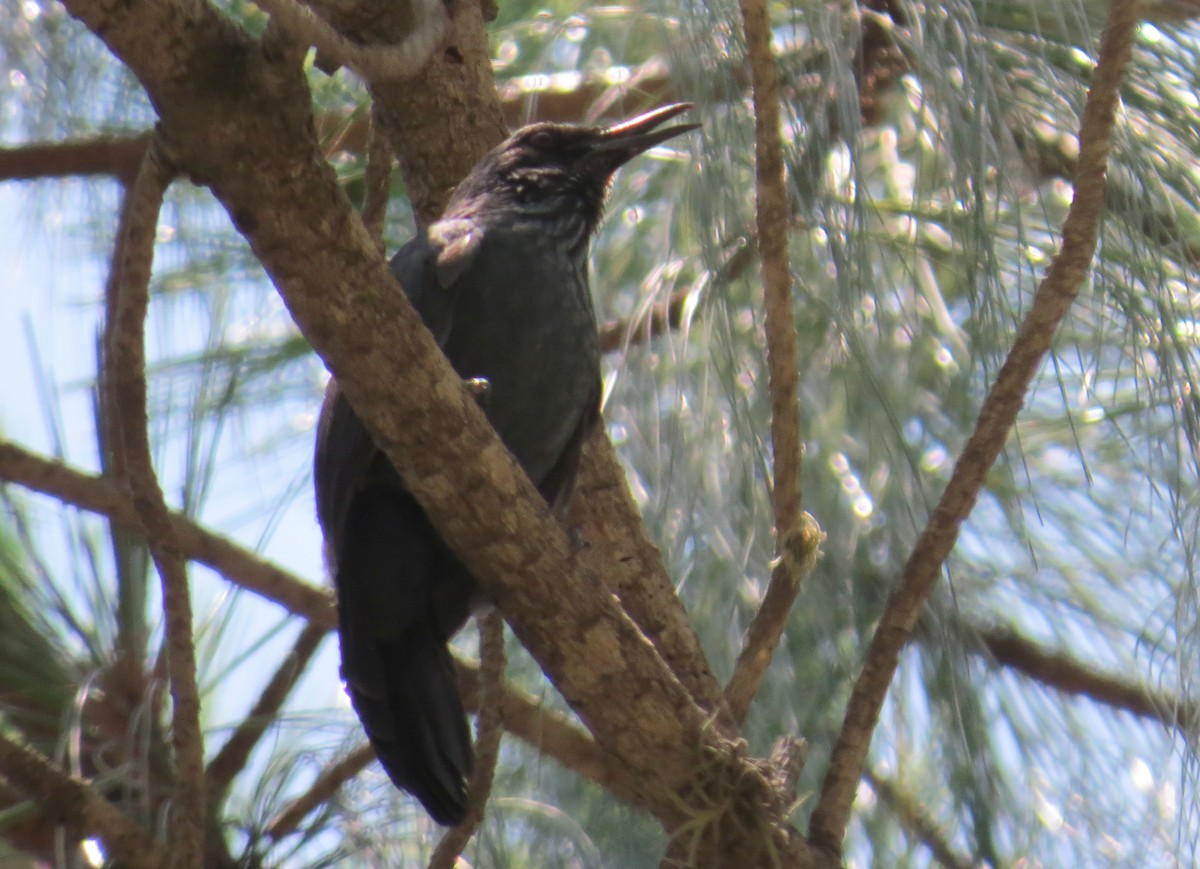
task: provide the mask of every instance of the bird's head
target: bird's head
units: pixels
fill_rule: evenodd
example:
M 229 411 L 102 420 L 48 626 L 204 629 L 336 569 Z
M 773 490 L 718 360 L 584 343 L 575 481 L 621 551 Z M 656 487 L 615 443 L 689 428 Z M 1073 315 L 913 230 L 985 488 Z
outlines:
M 451 205 L 487 211 L 517 211 L 532 219 L 557 216 L 581 224 L 589 234 L 597 226 L 610 183 L 616 170 L 639 154 L 674 137 L 697 128 L 699 124 L 685 124 L 663 127 L 663 123 L 694 107 L 687 102 L 665 106 L 609 127 L 594 127 L 540 122 L 520 129 L 483 158 L 455 192 Z

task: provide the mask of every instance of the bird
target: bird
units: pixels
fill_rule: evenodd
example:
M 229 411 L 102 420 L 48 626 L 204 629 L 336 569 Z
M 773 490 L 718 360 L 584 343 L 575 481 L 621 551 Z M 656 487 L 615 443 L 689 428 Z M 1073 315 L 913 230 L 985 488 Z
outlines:
M 601 391 L 600 353 L 588 275 L 588 255 L 615 171 L 639 154 L 700 125 L 661 126 L 693 106 L 677 102 L 607 127 L 541 122 L 521 128 L 480 159 L 452 194 L 443 215 L 418 233 L 391 259 L 391 270 L 457 373 L 467 382 L 495 430 L 560 520 L 566 518 L 584 442 L 599 423 Z M 475 580 L 444 543 L 394 467 L 379 450 L 332 378 L 319 416 L 314 461 L 315 501 L 338 601 L 342 680 L 375 753 L 394 785 L 416 797 L 437 824 L 454 825 L 466 818 L 473 749 L 447 643 L 483 601 Z

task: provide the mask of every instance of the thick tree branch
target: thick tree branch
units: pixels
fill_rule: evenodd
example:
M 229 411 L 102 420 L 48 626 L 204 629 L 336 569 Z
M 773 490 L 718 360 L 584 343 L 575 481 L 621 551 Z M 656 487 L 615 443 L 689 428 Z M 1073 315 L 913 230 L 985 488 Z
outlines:
M 110 283 L 119 290 L 113 320 L 106 324 L 106 370 L 104 380 L 109 389 L 108 411 L 117 414 L 121 422 L 110 431 L 121 442 L 113 447 L 123 454 L 133 505 L 146 529 L 150 551 L 161 580 L 166 634 L 167 660 L 172 701 L 172 738 L 176 771 L 175 794 L 169 817 L 173 866 L 197 869 L 203 867 L 206 806 L 204 795 L 203 737 L 200 727 L 200 703 L 197 685 L 189 584 L 184 559 L 177 544 L 163 494 L 153 466 L 148 428 L 145 370 L 144 326 L 149 304 L 149 285 L 158 217 L 170 175 L 160 161 L 158 149 L 151 142 L 133 186 L 127 192 L 114 262 L 121 276 Z
M 130 869 L 157 869 L 167 864 L 167 851 L 161 845 L 85 782 L 69 776 L 32 748 L 15 743 L 6 736 L 0 734 L 0 776 L 8 783 L 31 798 L 38 806 L 45 817 L 65 826 L 71 841 L 94 835 L 104 842 L 109 856 Z
M 672 795 L 683 787 L 701 759 L 705 717 L 615 601 L 579 570 L 569 541 L 438 350 L 342 194 L 316 146 L 307 87 L 297 57 L 279 57 L 249 42 L 218 14 L 199 6 L 194 20 L 176 20 L 177 8 L 164 4 L 130 14 L 93 0 L 71 0 L 68 7 L 93 27 L 142 80 L 162 118 L 160 128 L 173 157 L 214 190 L 279 288 L 303 333 L 325 358 L 377 444 L 400 468 L 411 491 L 425 507 L 442 537 L 455 549 L 601 743 L 628 764 L 643 792 L 643 803 L 665 818 L 678 812 Z M 237 87 L 224 87 L 226 69 L 214 80 L 206 58 L 236 51 L 239 58 Z M 166 36 L 180 31 L 191 35 L 185 43 Z M 481 22 L 473 22 L 483 44 Z M 624 695 L 630 706 L 613 702 Z
M 1095 249 L 1098 217 L 1104 202 L 1107 159 L 1122 75 L 1129 58 L 1138 18 L 1137 0 L 1114 0 L 1101 42 L 1099 57 L 1081 121 L 1079 160 L 1074 199 L 1064 224 L 1062 246 L 1043 280 L 1005 362 L 985 400 L 975 428 L 954 469 L 950 481 L 906 565 L 901 581 L 891 596 L 866 654 L 863 669 L 854 687 L 811 822 L 810 840 L 828 853 L 839 853 L 857 788 L 881 708 L 903 648 L 910 637 L 948 555 L 1019 412 L 1031 380 L 1038 371 L 1054 335 L 1087 275 Z

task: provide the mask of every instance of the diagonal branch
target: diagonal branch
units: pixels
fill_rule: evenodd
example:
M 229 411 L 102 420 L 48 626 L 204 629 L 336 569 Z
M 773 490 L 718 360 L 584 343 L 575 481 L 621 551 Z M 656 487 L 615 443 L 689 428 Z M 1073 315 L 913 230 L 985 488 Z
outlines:
M 977 862 L 956 852 L 949 843 L 944 832 L 930 815 L 927 809 L 917 801 L 915 797 L 891 779 L 878 775 L 874 770 L 866 769 L 864 776 L 881 800 L 909 833 L 929 849 L 936 861 L 945 869 L 971 869 L 976 866 Z
M 280 665 L 248 714 L 205 768 L 209 805 L 218 806 L 222 803 L 233 780 L 245 767 L 250 755 L 270 726 L 274 724 L 283 705 L 314 655 L 327 631 L 324 626 L 310 622 L 302 630 L 293 647 Z
M 208 4 L 160 2 L 131 8 L 101 0 L 66 0 L 66 5 L 132 69 L 160 114 L 159 131 L 174 163 L 214 192 L 272 279 L 302 332 L 330 367 L 372 439 L 402 475 L 439 534 L 506 617 L 516 634 L 593 734 L 599 746 L 627 768 L 635 800 L 670 830 L 680 825 L 688 812 L 679 795 L 699 799 L 710 781 L 740 796 L 724 803 L 750 813 L 752 822 L 738 821 L 739 838 L 722 846 L 746 847 L 750 862 L 774 848 L 795 866 L 811 863 L 811 851 L 793 828 L 752 794 L 770 786 L 744 755 L 726 748 L 717 729 L 598 578 L 584 568 L 569 538 L 502 444 L 416 314 L 342 192 L 316 141 L 302 54 L 255 41 Z M 436 213 L 448 190 L 446 172 L 465 172 L 502 129 L 479 8 L 453 3 L 451 43 L 414 81 L 385 91 L 378 81 L 370 84 L 421 219 Z M 238 57 L 236 81 L 213 73 L 212 57 Z
M 187 557 L 211 568 L 232 582 L 279 605 L 289 612 L 307 619 L 327 630 L 337 626 L 334 598 L 327 590 L 309 584 L 228 539 L 212 532 L 178 512 L 170 515 L 172 532 L 180 549 Z M 34 454 L 13 443 L 0 441 L 0 481 L 16 483 L 82 509 L 102 515 L 121 528 L 145 535 L 146 531 L 127 494 L 107 479 L 78 471 L 62 463 Z
M 110 284 L 119 292 L 112 318 L 105 326 L 106 373 L 103 379 L 111 392 L 107 408 L 121 420 L 110 432 L 121 442 L 113 445 L 122 455 L 134 506 L 147 532 L 147 541 L 161 581 L 165 618 L 168 668 L 173 711 L 172 734 L 176 768 L 176 792 L 170 816 L 173 865 L 198 869 L 203 865 L 205 813 L 203 751 L 189 587 L 186 564 L 176 540 L 163 494 L 153 467 L 147 422 L 144 335 L 157 220 L 170 175 L 161 162 L 157 147 L 150 144 L 135 182 L 126 194 L 114 262 L 120 276 Z
M 266 836 L 276 841 L 290 835 L 311 812 L 331 799 L 341 786 L 354 777 L 376 758 L 374 750 L 369 743 L 363 743 L 343 758 L 339 759 L 320 773 L 306 792 L 294 800 L 270 821 L 265 830 Z
M 821 531 L 802 520 L 800 418 L 797 391 L 796 335 L 792 308 L 792 285 L 787 239 L 789 220 L 776 67 L 771 46 L 771 26 L 765 0 L 739 0 L 750 63 L 755 121 L 756 212 L 757 234 L 763 284 L 773 463 L 773 500 L 777 555 L 768 590 L 752 623 L 725 694 L 735 721 L 743 724 L 783 632 L 804 571 L 812 566 Z
M 79 838 L 95 836 L 102 840 L 108 851 L 108 856 L 129 869 L 159 869 L 167 864 L 166 849 L 84 781 L 71 777 L 32 748 L 18 744 L 0 733 L 0 778 L 32 798 L 46 816 L 67 827 L 70 835 Z
M 1159 722 L 1169 728 L 1176 728 L 1185 733 L 1193 731 L 1200 720 L 1200 707 L 1195 703 L 1165 691 L 1155 691 L 1124 678 L 1108 674 L 1087 665 L 1068 654 L 1047 648 L 1006 627 L 964 625 L 968 636 L 977 636 L 980 645 L 969 644 L 967 648 L 985 654 L 995 663 L 1008 668 L 1061 693 L 1085 697 L 1099 703 Z
M 1122 75 L 1131 53 L 1138 17 L 1138 0 L 1114 0 L 1082 117 L 1079 137 L 1080 151 L 1074 198 L 1063 227 L 1061 248 L 1040 286 L 1007 358 L 983 404 L 976 427 L 957 462 L 948 485 L 908 561 L 869 646 L 861 673 L 854 687 L 811 820 L 810 841 L 827 853 L 839 853 L 879 713 L 899 660 L 899 654 L 910 637 L 964 521 L 973 506 L 1017 416 L 1029 386 L 1044 359 L 1054 335 L 1088 273 L 1096 245 L 1098 217 L 1104 203 L 1107 159 Z

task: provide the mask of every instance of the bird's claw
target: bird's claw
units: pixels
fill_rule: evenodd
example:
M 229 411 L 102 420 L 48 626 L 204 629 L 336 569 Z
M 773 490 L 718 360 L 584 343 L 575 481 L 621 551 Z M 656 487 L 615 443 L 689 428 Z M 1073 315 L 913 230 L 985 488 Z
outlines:
M 478 377 L 464 379 L 464 384 L 481 408 L 486 408 L 491 394 L 491 382 L 486 378 Z

